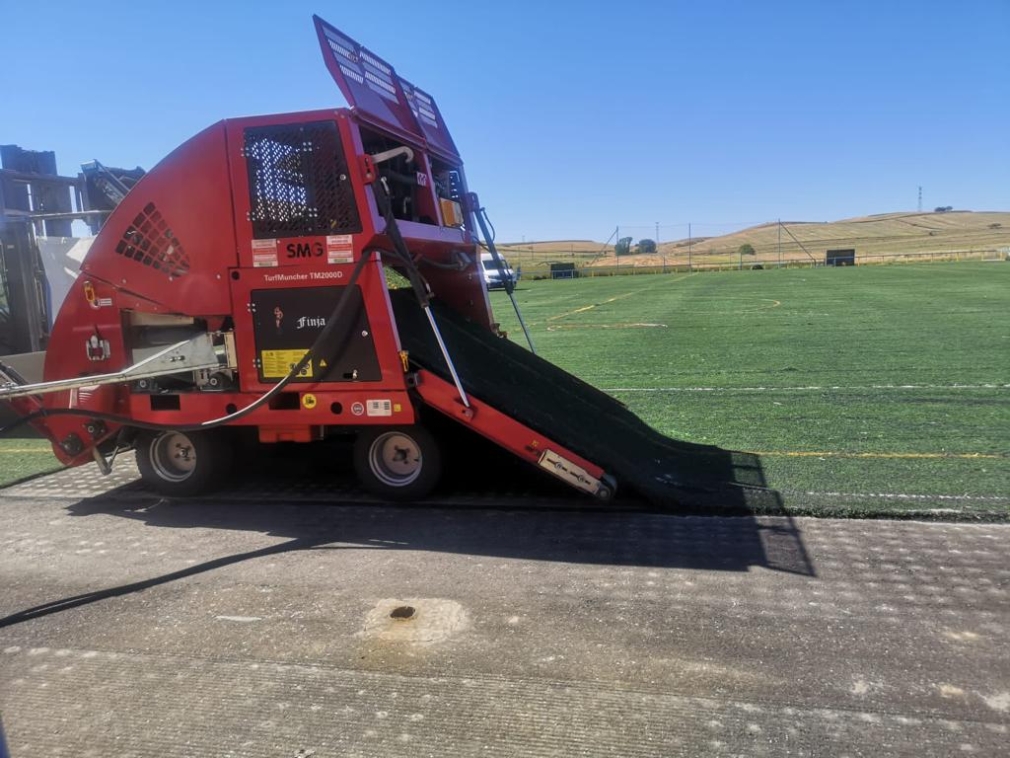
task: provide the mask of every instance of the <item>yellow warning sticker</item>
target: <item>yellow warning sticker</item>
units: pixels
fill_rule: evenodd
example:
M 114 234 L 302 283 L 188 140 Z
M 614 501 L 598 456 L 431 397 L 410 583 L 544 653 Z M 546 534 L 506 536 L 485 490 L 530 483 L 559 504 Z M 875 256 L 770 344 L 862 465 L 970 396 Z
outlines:
M 315 395 L 310 393 L 307 393 L 302 396 L 302 403 L 303 407 L 310 410 L 316 407 L 317 399 Z
M 264 378 L 274 378 L 279 379 L 285 377 L 305 354 L 307 350 L 267 350 L 261 351 L 262 374 Z M 312 361 L 309 361 L 297 376 L 304 378 L 310 378 L 313 374 Z

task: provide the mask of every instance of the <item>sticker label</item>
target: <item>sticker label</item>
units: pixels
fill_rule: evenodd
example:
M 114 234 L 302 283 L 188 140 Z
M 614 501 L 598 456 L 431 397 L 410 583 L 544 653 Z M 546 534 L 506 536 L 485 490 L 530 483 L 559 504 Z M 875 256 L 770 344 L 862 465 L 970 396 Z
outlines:
M 392 416 L 392 403 L 390 399 L 367 399 L 367 416 Z
M 355 416 L 360 416 L 364 414 L 365 410 L 364 405 L 359 402 L 354 402 L 351 406 L 351 413 Z
M 298 362 L 308 351 L 304 349 L 300 350 L 265 350 L 260 353 L 262 365 L 262 374 L 264 378 L 277 379 L 285 377 Z M 310 378 L 313 374 L 311 360 L 297 376 L 301 378 Z
M 310 410 L 315 408 L 317 404 L 317 399 L 315 395 L 310 393 L 307 393 L 302 396 L 302 404 L 304 408 Z
M 264 239 L 262 240 L 252 240 L 251 245 L 253 264 L 254 267 L 275 267 L 279 265 L 278 260 L 277 239 Z
M 351 263 L 353 259 L 352 235 L 331 235 L 326 237 L 327 263 L 334 264 Z

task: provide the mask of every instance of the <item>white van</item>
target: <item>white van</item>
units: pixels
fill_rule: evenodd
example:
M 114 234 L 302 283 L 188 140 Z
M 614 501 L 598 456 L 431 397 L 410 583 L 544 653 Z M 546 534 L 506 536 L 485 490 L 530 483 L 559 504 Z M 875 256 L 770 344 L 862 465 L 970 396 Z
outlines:
M 484 280 L 488 289 L 504 288 L 506 280 L 502 278 L 502 274 L 490 252 L 482 252 L 480 258 L 480 263 L 483 274 Z M 505 276 L 514 286 L 518 279 L 517 275 L 509 265 L 503 256 L 499 253 L 504 269 Z

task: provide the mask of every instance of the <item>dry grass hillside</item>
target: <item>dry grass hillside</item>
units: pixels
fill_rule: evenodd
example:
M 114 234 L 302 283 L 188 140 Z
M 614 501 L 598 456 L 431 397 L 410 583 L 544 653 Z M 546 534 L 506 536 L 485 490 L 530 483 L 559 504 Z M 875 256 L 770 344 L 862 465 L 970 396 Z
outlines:
M 505 253 L 552 254 L 562 254 L 585 253 L 604 254 L 608 249 L 613 255 L 613 247 L 602 243 L 589 240 L 555 240 L 553 241 L 539 241 L 519 243 L 498 243 L 497 247 Z
M 755 252 L 743 259 L 743 263 L 769 262 L 816 259 L 823 262 L 826 250 L 836 248 L 855 248 L 859 259 L 925 253 L 969 253 L 1010 247 L 1010 212 L 949 211 L 944 213 L 889 213 L 830 222 L 788 222 L 764 224 L 723 236 L 690 240 L 686 239 L 662 243 L 657 254 L 615 257 L 613 247 L 589 241 L 572 240 L 499 246 L 515 265 L 544 265 L 551 260 L 573 260 L 581 265 L 604 266 L 613 265 L 634 266 L 681 265 L 690 262 L 695 266 L 731 264 L 740 261 L 739 249 L 749 243 Z

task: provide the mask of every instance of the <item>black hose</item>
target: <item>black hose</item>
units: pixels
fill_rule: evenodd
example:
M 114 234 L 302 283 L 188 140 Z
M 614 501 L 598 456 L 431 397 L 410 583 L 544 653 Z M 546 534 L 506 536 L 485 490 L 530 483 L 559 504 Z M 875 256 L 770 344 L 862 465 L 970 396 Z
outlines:
M 489 217 L 487 213 L 485 208 L 479 208 L 479 212 L 490 228 L 490 232 L 489 243 L 494 243 L 496 236 L 496 232 L 494 226 Z
M 511 297 L 515 289 L 515 283 L 510 275 L 508 275 L 506 266 L 497 249 L 494 243 L 494 235 L 493 227 L 485 209 L 482 207 L 475 212 L 477 222 L 484 237 L 487 243 L 487 248 L 491 255 L 502 282 L 507 294 Z
M 415 294 L 422 308 L 427 308 L 430 303 L 430 292 L 426 282 L 421 275 L 400 232 L 393 210 L 391 200 L 385 185 L 381 180 L 372 184 L 374 194 L 378 208 L 386 223 L 385 232 L 393 244 L 393 257 L 399 260 L 405 269 Z

